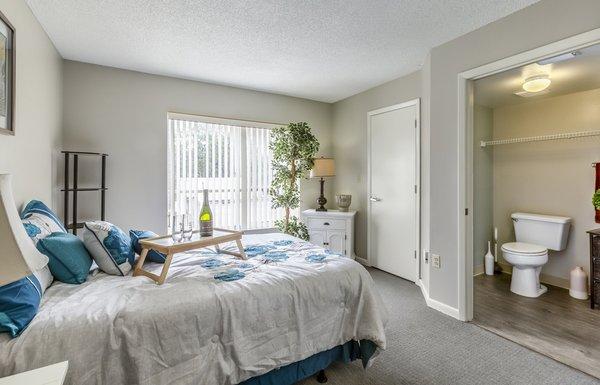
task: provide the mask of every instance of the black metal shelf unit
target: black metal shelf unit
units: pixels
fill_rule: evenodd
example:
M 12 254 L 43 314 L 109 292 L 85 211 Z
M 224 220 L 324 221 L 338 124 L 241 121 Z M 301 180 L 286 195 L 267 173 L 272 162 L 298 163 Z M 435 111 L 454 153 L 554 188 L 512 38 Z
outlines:
M 105 197 L 107 189 L 106 184 L 106 159 L 109 154 L 90 152 L 66 151 L 61 151 L 64 155 L 64 188 L 60 190 L 64 193 L 64 225 L 67 230 L 71 230 L 76 236 L 78 228 L 83 228 L 84 223 L 77 220 L 77 206 L 78 202 L 77 198 L 79 192 L 100 191 L 100 219 L 105 221 Z M 95 156 L 101 158 L 101 182 L 100 187 L 87 188 L 82 188 L 78 187 L 79 160 L 79 156 Z M 69 195 L 72 194 L 72 204 L 71 221 L 69 224 Z M 72 180 L 74 185 L 70 186 L 70 162 L 72 157 L 73 163 Z

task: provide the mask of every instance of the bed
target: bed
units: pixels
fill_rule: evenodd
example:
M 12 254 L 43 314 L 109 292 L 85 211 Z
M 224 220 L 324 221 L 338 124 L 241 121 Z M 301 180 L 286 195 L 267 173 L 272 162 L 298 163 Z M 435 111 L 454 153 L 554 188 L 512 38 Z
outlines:
M 71 285 L 55 282 L 45 293 L 37 315 L 20 337 L 10 339 L 5 333 L 0 335 L 0 377 L 66 360 L 70 362 L 66 384 L 249 384 L 276 383 L 279 375 L 285 375 L 284 369 L 303 370 L 305 376 L 329 363 L 326 357 L 362 358 L 365 365 L 387 345 L 384 331 L 386 313 L 369 273 L 357 262 L 284 234 L 245 235 L 242 240 L 249 258 L 245 262 L 207 248 L 175 255 L 167 280 L 161 287 L 144 277 L 121 277 L 98 273 L 91 275 L 83 285 Z M 162 265 L 149 263 L 145 267 L 152 272 L 159 272 Z

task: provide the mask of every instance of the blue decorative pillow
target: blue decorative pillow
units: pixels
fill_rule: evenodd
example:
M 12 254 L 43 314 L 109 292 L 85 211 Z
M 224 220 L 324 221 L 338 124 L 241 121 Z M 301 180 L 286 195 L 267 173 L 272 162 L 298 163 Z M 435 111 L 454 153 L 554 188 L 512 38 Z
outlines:
M 109 274 L 116 275 L 126 275 L 131 269 L 133 265 L 135 256 L 130 237 L 125 234 L 121 229 L 110 223 L 102 221 L 85 222 L 84 228 L 83 239 L 85 246 L 101 270 Z
M 149 238 L 157 237 L 158 235 L 151 231 L 134 230 L 130 230 L 129 233 L 132 242 L 132 246 L 136 254 L 141 254 L 142 248 L 139 242 L 141 240 Z M 164 263 L 167 255 L 154 250 L 150 250 L 147 255 L 146 260 L 158 263 Z
M 29 237 L 36 243 L 41 239 L 53 233 L 58 232 L 67 233 L 67 232 L 55 213 L 42 202 L 35 200 L 31 200 L 26 206 L 21 213 L 21 219 Z
M 8 332 L 13 338 L 19 335 L 26 328 L 37 313 L 41 299 L 42 294 L 42 290 L 39 282 L 34 275 L 31 275 L 11 283 L 0 287 L 0 332 Z
M 68 233 L 56 232 L 38 241 L 37 246 L 38 250 L 50 258 L 48 265 L 53 276 L 57 279 L 62 282 L 73 284 L 80 284 L 86 281 L 92 262 L 91 257 L 85 247 L 83 242 L 76 236 Z

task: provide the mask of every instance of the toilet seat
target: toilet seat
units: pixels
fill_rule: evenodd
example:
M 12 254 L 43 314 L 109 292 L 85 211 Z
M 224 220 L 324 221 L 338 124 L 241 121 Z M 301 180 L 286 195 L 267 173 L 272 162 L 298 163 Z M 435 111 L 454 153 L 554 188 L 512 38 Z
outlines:
M 548 249 L 542 246 L 534 244 L 521 242 L 509 242 L 511 243 L 506 243 L 501 246 L 502 251 L 510 253 L 516 254 L 527 257 L 528 256 L 532 256 L 530 257 L 545 255 L 548 253 Z

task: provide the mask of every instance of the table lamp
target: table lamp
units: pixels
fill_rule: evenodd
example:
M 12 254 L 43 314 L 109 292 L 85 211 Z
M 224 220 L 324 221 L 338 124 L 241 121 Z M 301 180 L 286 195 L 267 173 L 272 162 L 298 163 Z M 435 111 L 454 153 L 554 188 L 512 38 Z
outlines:
M 310 173 L 310 178 L 320 178 L 320 195 L 317 201 L 318 205 L 316 211 L 328 211 L 324 206 L 327 202 L 327 201 L 324 195 L 324 177 L 331 177 L 335 176 L 335 168 L 334 159 L 321 157 L 314 159 L 314 165 Z
M 0 174 L 0 245 L 2 245 L 2 252 L 0 255 L 0 286 L 11 283 L 31 274 L 35 271 L 43 268 L 48 262 L 48 258 L 37 250 L 32 241 L 25 230 L 15 204 L 12 192 L 11 174 Z

